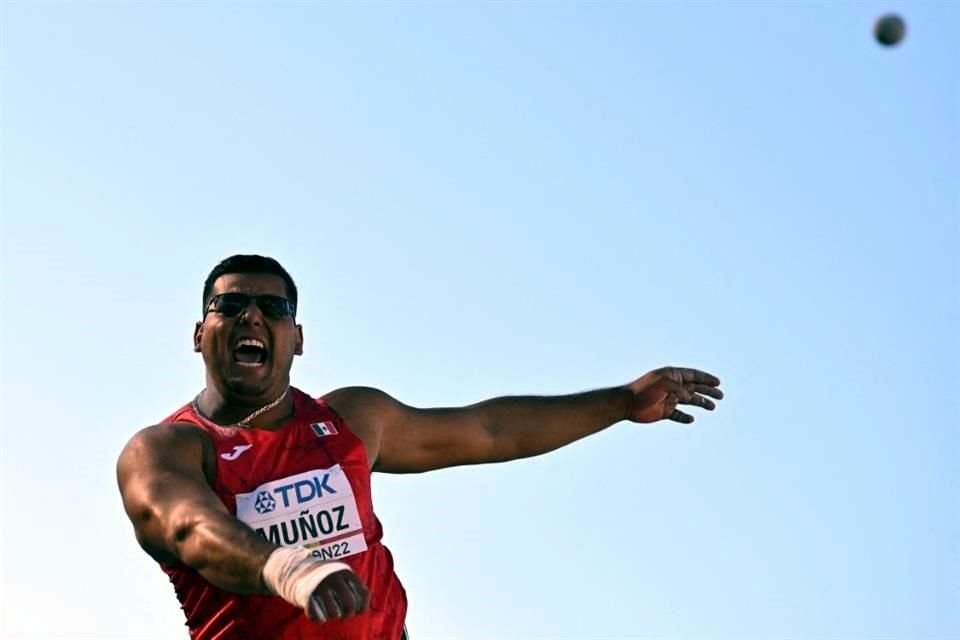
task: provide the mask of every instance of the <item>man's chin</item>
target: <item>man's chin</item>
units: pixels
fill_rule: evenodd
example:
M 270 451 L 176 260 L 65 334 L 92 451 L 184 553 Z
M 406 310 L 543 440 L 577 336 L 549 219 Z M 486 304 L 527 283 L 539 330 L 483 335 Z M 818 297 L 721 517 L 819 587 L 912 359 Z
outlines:
M 272 381 L 269 376 L 248 376 L 250 375 L 238 376 L 234 375 L 226 378 L 225 381 L 228 393 L 236 397 L 242 397 L 257 398 L 267 393 L 270 389 Z

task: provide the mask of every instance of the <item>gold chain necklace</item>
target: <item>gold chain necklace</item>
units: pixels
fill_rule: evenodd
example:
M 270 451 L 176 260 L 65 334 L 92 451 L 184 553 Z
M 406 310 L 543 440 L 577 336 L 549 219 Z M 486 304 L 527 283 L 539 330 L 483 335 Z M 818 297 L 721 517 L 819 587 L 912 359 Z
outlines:
M 278 398 L 270 403 L 255 411 L 243 419 L 231 425 L 215 425 L 227 428 L 251 428 L 249 423 L 254 419 L 264 413 L 274 408 L 280 404 L 289 392 L 289 385 Z M 202 418 L 212 422 L 212 421 L 206 418 L 200 410 L 198 404 L 198 400 L 202 392 L 193 399 L 191 404 L 193 411 Z

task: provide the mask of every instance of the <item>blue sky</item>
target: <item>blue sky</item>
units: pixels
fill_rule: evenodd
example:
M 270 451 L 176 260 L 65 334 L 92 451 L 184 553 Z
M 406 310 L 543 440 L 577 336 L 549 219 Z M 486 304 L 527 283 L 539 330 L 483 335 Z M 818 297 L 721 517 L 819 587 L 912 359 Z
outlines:
M 696 366 L 720 375 L 729 398 L 691 426 L 622 424 L 544 458 L 374 480 L 375 506 L 410 598 L 409 626 L 414 638 L 954 639 L 960 636 L 960 475 L 958 471 L 960 271 L 959 9 L 947 3 L 490 3 L 486 4 L 6 3 L 0 5 L 0 203 L 2 222 L 2 421 L 0 502 L 1 636 L 12 638 L 183 638 L 181 613 L 167 579 L 137 547 L 115 491 L 114 459 L 128 436 L 190 399 L 203 385 L 201 360 L 189 349 L 204 276 L 219 259 L 236 252 L 260 252 L 282 260 L 299 284 L 307 353 L 294 366 L 294 384 L 316 395 L 349 384 L 372 384 L 415 406 L 460 405 L 503 394 L 568 392 L 622 384 L 663 363 Z M 872 20 L 889 9 L 903 12 L 910 32 L 901 47 L 883 50 L 869 37 Z

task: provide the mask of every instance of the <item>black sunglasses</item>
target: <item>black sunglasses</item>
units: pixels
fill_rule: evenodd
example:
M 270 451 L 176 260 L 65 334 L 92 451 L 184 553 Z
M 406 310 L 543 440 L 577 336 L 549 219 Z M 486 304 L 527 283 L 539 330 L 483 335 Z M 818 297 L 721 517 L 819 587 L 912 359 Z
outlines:
M 211 298 L 204 315 L 212 311 L 227 317 L 236 317 L 249 307 L 250 301 L 255 301 L 260 310 L 267 318 L 275 320 L 290 316 L 295 316 L 296 305 L 284 297 L 268 294 L 252 296 L 247 294 L 233 292 L 215 295 Z

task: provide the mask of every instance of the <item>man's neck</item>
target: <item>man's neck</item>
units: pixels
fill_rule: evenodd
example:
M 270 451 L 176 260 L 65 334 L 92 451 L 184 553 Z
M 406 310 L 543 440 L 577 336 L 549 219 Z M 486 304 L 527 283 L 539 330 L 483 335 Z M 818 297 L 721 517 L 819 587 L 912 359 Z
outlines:
M 242 426 L 248 428 L 270 429 L 281 425 L 294 414 L 294 400 L 290 387 L 267 400 L 255 399 L 227 398 L 211 384 L 199 394 L 195 402 L 196 408 L 205 419 L 222 426 Z M 256 415 L 251 420 L 251 416 L 279 399 L 276 405 Z

